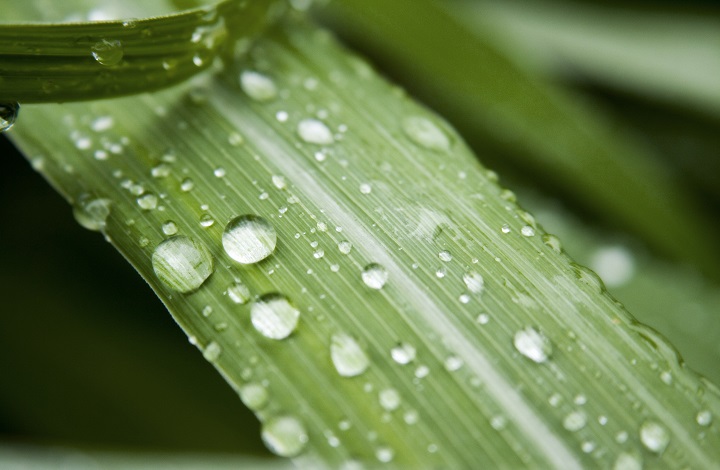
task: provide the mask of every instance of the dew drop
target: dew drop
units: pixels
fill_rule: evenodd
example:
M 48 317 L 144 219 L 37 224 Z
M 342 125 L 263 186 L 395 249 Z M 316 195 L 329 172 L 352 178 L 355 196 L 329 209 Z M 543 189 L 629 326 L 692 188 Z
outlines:
M 228 135 L 228 142 L 231 146 L 236 147 L 240 145 L 244 142 L 244 140 L 242 136 L 236 132 L 234 132 Z
M 444 363 L 445 369 L 450 372 L 455 371 L 459 369 L 464 365 L 464 361 L 459 357 L 454 355 L 450 355 L 452 356 L 447 357 Z
M 164 241 L 157 246 L 152 256 L 152 266 L 158 279 L 171 289 L 184 293 L 190 292 L 199 288 L 214 271 L 212 256 L 206 247 L 200 243 L 186 236 L 175 236 Z
M 222 244 L 227 254 L 236 261 L 243 264 L 250 264 L 259 262 L 272 254 L 276 246 L 277 240 L 277 235 L 273 226 L 266 219 L 253 215 L 244 215 L 232 219 L 227 225 L 222 236 Z
M 222 347 L 215 342 L 210 342 L 203 351 L 203 355 L 206 360 L 210 362 L 215 362 L 219 358 L 222 353 Z
M 162 230 L 164 234 L 169 236 L 171 235 L 175 235 L 178 231 L 177 225 L 172 221 L 166 221 L 162 226 Z
M 181 182 L 180 187 L 181 191 L 183 192 L 187 192 L 191 191 L 194 187 L 194 182 L 191 178 L 186 178 Z
M 0 132 L 5 132 L 11 129 L 16 121 L 20 109 L 20 105 L 16 102 L 10 103 L 0 103 Z
M 199 223 L 201 227 L 206 228 L 212 227 L 214 225 L 215 221 L 209 214 L 205 214 L 201 216 Z
M 95 198 L 97 199 L 85 200 L 81 199 L 79 204 L 73 209 L 73 214 L 77 222 L 83 227 L 89 230 L 96 231 L 101 231 L 105 228 L 107 219 L 111 211 L 112 200 L 103 198 Z
M 318 249 L 313 253 L 313 257 L 316 259 L 321 259 L 324 255 L 325 254 L 323 249 Z
M 101 116 L 92 121 L 91 125 L 91 129 L 96 132 L 102 132 L 112 128 L 114 124 L 114 120 L 112 116 Z
M 393 449 L 388 446 L 381 446 L 376 449 L 375 455 L 378 461 L 385 463 L 391 462 L 394 457 L 394 453 Z
M 408 137 L 415 143 L 425 148 L 432 150 L 445 152 L 449 150 L 451 143 L 449 137 L 434 123 L 426 118 L 418 116 L 412 116 L 404 119 L 402 125 L 403 129 Z
M 438 252 L 438 256 L 440 260 L 444 262 L 448 262 L 452 260 L 452 255 L 449 251 L 445 250 Z
M 712 413 L 708 410 L 702 410 L 697 413 L 696 417 L 696 421 L 698 425 L 703 426 L 709 426 L 712 422 Z
M 342 241 L 338 243 L 338 248 L 340 252 L 347 255 L 351 252 L 353 245 L 348 241 Z
M 441 267 L 436 270 L 436 277 L 440 279 L 445 278 L 445 277 L 447 274 L 447 270 L 445 267 Z
M 140 208 L 147 211 L 156 209 L 158 202 L 157 196 L 151 193 L 147 193 L 137 198 L 136 201 Z
M 391 356 L 394 361 L 399 364 L 405 365 L 413 361 L 416 357 L 416 348 L 408 343 L 401 343 L 391 349 Z
M 251 383 L 243 386 L 240 390 L 240 398 L 247 407 L 254 411 L 260 410 L 268 404 L 268 393 L 266 388 L 259 384 Z
M 501 228 L 501 232 L 504 234 L 506 234 L 510 232 L 511 230 L 510 226 L 508 224 L 504 224 Z
M 370 363 L 369 358 L 354 338 L 346 333 L 339 333 L 332 336 L 330 350 L 332 363 L 339 374 L 344 377 L 352 377 L 357 376 L 366 371 Z
M 315 119 L 304 119 L 298 123 L 297 131 L 302 140 L 308 143 L 323 145 L 333 144 L 334 140 L 331 130 L 322 122 Z
M 379 402 L 381 407 L 387 411 L 394 411 L 399 407 L 401 402 L 401 398 L 399 393 L 396 389 L 392 388 L 388 388 L 383 390 L 379 392 Z
M 490 318 L 488 314 L 486 313 L 480 313 L 477 318 L 477 322 L 482 325 L 484 325 L 488 323 Z
M 641 425 L 640 432 L 640 439 L 644 446 L 650 451 L 659 454 L 663 452 L 669 443 L 670 439 L 670 435 L 666 428 L 660 424 L 654 421 L 646 421 Z
M 469 271 L 471 272 L 466 272 L 463 276 L 463 280 L 466 286 L 470 292 L 475 293 L 481 293 L 484 288 L 484 280 L 482 276 L 478 273 L 474 271 Z
M 414 373 L 415 377 L 419 379 L 423 378 L 429 375 L 430 371 L 429 367 L 425 365 L 421 365 L 416 368 L 416 369 Z
M 284 177 L 279 175 L 273 175 L 272 178 L 272 182 L 273 184 L 276 188 L 281 190 L 286 189 L 287 185 L 286 181 Z
M 558 237 L 554 235 L 550 234 L 543 235 L 543 240 L 544 244 L 550 247 L 554 251 L 558 253 L 562 253 L 562 246 L 560 241 Z
M 521 228 L 521 234 L 526 237 L 532 237 L 535 235 L 535 231 L 532 226 L 526 225 Z
M 524 356 L 537 363 L 542 363 L 546 361 L 552 353 L 552 346 L 549 340 L 541 332 L 531 327 L 527 327 L 515 333 L 513 343 L 518 352 Z
M 389 274 L 385 268 L 381 265 L 376 263 L 371 263 L 364 267 L 361 276 L 363 281 L 369 288 L 381 290 L 388 280 Z
M 419 418 L 419 413 L 415 410 L 409 410 L 404 413 L 403 418 L 406 424 L 411 425 L 415 424 L 418 422 Z
M 591 268 L 597 273 L 607 286 L 613 287 L 622 285 L 628 282 L 634 274 L 635 268 L 634 258 L 631 252 L 622 246 L 612 246 L 599 249 L 593 256 L 590 262 Z
M 286 338 L 296 329 L 300 315 L 300 311 L 292 305 L 286 297 L 280 294 L 274 293 L 264 295 L 251 306 L 251 321 L 255 329 L 266 338 L 280 340 Z
M 284 457 L 294 457 L 301 453 L 305 447 L 308 441 L 308 436 L 304 426 L 297 418 L 290 416 L 278 416 L 270 419 L 263 424 L 261 433 L 262 439 L 270 451 L 277 455 Z
M 227 294 L 231 301 L 236 304 L 244 304 L 249 301 L 251 296 L 249 288 L 245 285 L 241 283 L 234 283 L 227 288 Z
M 640 457 L 634 454 L 626 452 L 621 452 L 617 457 L 613 465 L 612 470 L 642 470 L 643 465 Z
M 268 101 L 274 99 L 277 95 L 277 88 L 273 80 L 262 74 L 255 71 L 247 70 L 240 73 L 240 84 L 244 92 L 252 99 L 258 101 Z
M 214 176 L 218 178 L 223 178 L 225 175 L 226 177 L 226 171 L 224 168 L 220 167 L 216 168 L 213 171 Z
M 570 413 L 564 418 L 563 423 L 563 427 L 570 432 L 574 432 L 578 431 L 586 426 L 587 422 L 587 416 L 584 412 L 580 411 L 575 411 Z
M 362 183 L 359 187 L 361 193 L 364 194 L 370 194 L 372 190 L 372 188 L 370 184 L 366 183 Z
M 118 40 L 110 40 L 104 39 L 99 41 L 92 46 L 91 51 L 92 55 L 97 62 L 105 66 L 113 66 L 119 64 L 123 58 L 124 54 L 122 43 Z
M 164 178 L 170 175 L 171 169 L 169 165 L 165 163 L 160 163 L 162 164 L 157 165 L 151 169 L 151 176 L 158 179 L 160 178 Z

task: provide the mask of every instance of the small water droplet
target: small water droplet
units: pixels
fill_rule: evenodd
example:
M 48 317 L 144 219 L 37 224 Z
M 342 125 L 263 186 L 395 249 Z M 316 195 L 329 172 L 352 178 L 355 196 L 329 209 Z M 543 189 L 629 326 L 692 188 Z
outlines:
M 206 247 L 200 243 L 188 237 L 182 236 L 175 236 L 164 241 L 157 246 L 152 256 L 152 265 L 155 273 L 160 281 L 170 288 L 183 293 L 187 293 L 199 288 L 214 271 L 212 256 Z
M 439 267 L 436 271 L 436 277 L 440 279 L 445 278 L 445 277 L 447 273 L 447 269 L 444 267 Z
M 17 119 L 20 110 L 20 106 L 16 101 L 11 103 L 0 103 L 0 132 L 5 132 L 11 129 Z
M 573 411 L 566 416 L 563 421 L 563 427 L 570 432 L 574 432 L 578 431 L 586 426 L 587 422 L 587 416 L 584 412 L 580 411 Z
M 148 211 L 156 209 L 158 202 L 157 196 L 151 193 L 147 193 L 135 199 L 138 205 L 141 209 Z
M 313 253 L 313 257 L 316 259 L 321 259 L 324 255 L 325 254 L 323 249 L 318 249 Z
M 177 225 L 172 221 L 166 221 L 162 226 L 162 230 L 164 234 L 169 236 L 171 235 L 175 235 L 178 231 Z
M 73 209 L 73 214 L 77 222 L 83 227 L 89 230 L 97 231 L 101 231 L 105 228 L 107 219 L 111 211 L 112 202 L 110 199 L 102 198 L 91 199 L 85 198 L 81 198 L 79 204 Z
M 257 101 L 268 101 L 274 99 L 277 95 L 277 88 L 273 80 L 262 74 L 255 71 L 247 70 L 240 73 L 240 84 L 244 92 L 251 98 Z
M 185 178 L 181 183 L 180 187 L 181 191 L 186 192 L 187 192 L 191 191 L 194 187 L 194 181 L 190 178 Z
M 342 241 L 338 243 L 338 248 L 341 253 L 345 254 L 349 254 L 351 251 L 353 246 L 352 245 L 349 241 Z
M 544 244 L 550 247 L 554 251 L 558 253 L 562 253 L 562 246 L 560 241 L 558 237 L 554 235 L 550 234 L 543 235 L 543 240 Z
M 583 441 L 581 445 L 581 450 L 585 453 L 591 453 L 596 448 L 596 444 L 592 441 Z
M 241 283 L 237 282 L 227 287 L 227 294 L 231 301 L 237 304 L 244 304 L 248 302 L 251 297 L 249 288 L 245 285 Z
M 642 470 L 643 466 L 642 460 L 639 456 L 633 453 L 623 452 L 617 456 L 612 468 L 614 470 Z
M 532 226 L 526 225 L 521 228 L 521 234 L 526 237 L 532 237 L 535 235 L 535 231 Z
M 424 365 L 419 365 L 416 369 L 414 374 L 416 378 L 420 379 L 426 377 L 430 372 L 430 370 L 428 366 Z
M 200 226 L 204 228 L 208 228 L 214 225 L 215 221 L 209 214 L 203 214 L 201 217 L 199 222 Z
M 419 418 L 419 413 L 415 410 L 409 410 L 404 413 L 403 418 L 406 424 L 411 425 L 415 424 L 418 422 Z
M 553 393 L 548 399 L 549 404 L 553 407 L 557 407 L 561 402 L 562 400 L 562 396 L 557 393 Z
M 344 377 L 352 377 L 360 375 L 369 367 L 370 361 L 368 357 L 364 351 L 353 337 L 345 333 L 339 333 L 332 336 L 330 350 L 332 363 L 339 374 Z
M 413 361 L 416 357 L 416 348 L 408 343 L 401 343 L 391 349 L 391 356 L 394 361 L 399 364 L 404 365 L 409 363 Z
M 466 304 L 470 302 L 471 298 L 470 296 L 466 294 L 463 294 L 459 296 L 458 299 L 462 304 Z
M 399 393 L 396 389 L 392 388 L 388 388 L 383 390 L 379 392 L 379 402 L 382 408 L 388 411 L 393 411 L 399 407 L 401 402 L 401 397 Z
M 92 55 L 97 62 L 105 66 L 113 66 L 119 64 L 123 58 L 124 54 L 122 43 L 118 40 L 110 40 L 104 39 L 99 41 L 92 46 L 91 51 Z
M 488 323 L 490 318 L 488 314 L 486 313 L 480 313 L 477 318 L 477 322 L 482 325 L 484 325 Z
M 450 149 L 451 143 L 449 137 L 434 123 L 425 117 L 417 116 L 412 116 L 404 119 L 402 125 L 403 129 L 409 138 L 415 143 L 430 150 L 446 152 Z
M 301 453 L 304 449 L 308 441 L 308 436 L 304 426 L 297 418 L 290 416 L 273 417 L 263 424 L 261 435 L 265 444 L 271 452 L 283 457 L 294 457 Z
M 112 116 L 100 116 L 93 120 L 90 127 L 93 131 L 98 132 L 102 132 L 112 128 L 114 124 L 114 120 Z
M 333 143 L 334 139 L 331 131 L 323 122 L 315 119 L 304 119 L 298 123 L 297 131 L 302 140 L 308 143 L 323 145 L 327 145 Z
M 243 264 L 250 264 L 259 262 L 272 254 L 276 246 L 277 240 L 277 235 L 273 226 L 266 219 L 253 215 L 243 215 L 233 219 L 228 223 L 222 236 L 222 244 L 227 254 L 236 261 Z
M 269 396 L 266 388 L 260 384 L 251 383 L 243 386 L 240 390 L 240 397 L 244 404 L 253 411 L 257 411 L 263 408 L 267 405 Z
M 226 171 L 224 168 L 220 167 L 216 168 L 213 171 L 214 176 L 218 178 L 223 178 L 225 175 L 226 177 Z
M 289 119 L 289 115 L 288 112 L 284 111 L 278 111 L 276 114 L 276 119 L 280 122 L 285 122 Z
M 203 317 L 207 318 L 208 317 L 212 314 L 213 310 L 212 306 L 208 305 L 207 305 L 203 308 L 202 313 Z
M 490 425 L 496 430 L 501 430 L 505 428 L 507 424 L 507 420 L 504 416 L 500 415 L 496 416 L 494 416 L 491 420 Z
M 203 351 L 203 355 L 206 360 L 211 362 L 215 362 L 219 358 L 222 353 L 222 349 L 220 345 L 213 341 L 208 344 Z
M 703 426 L 709 426 L 712 422 L 712 413 L 708 410 L 702 410 L 697 413 L 696 417 L 696 421 L 698 425 Z
M 372 190 L 372 189 L 371 185 L 366 183 L 362 183 L 359 188 L 361 193 L 364 194 L 370 194 Z
M 162 163 L 157 165 L 151 169 L 151 176 L 158 179 L 160 178 L 164 178 L 170 175 L 171 167 L 166 163 Z
M 286 181 L 284 177 L 279 175 L 274 175 L 273 174 L 272 179 L 273 184 L 276 188 L 281 190 L 286 189 L 287 185 Z
M 484 280 L 482 276 L 478 273 L 474 271 L 469 271 L 471 272 L 466 272 L 463 276 L 463 280 L 466 286 L 470 292 L 475 293 L 481 293 L 484 288 Z
M 373 289 L 382 289 L 388 280 L 389 274 L 385 268 L 381 265 L 376 263 L 371 263 L 364 267 L 361 275 L 363 282 L 369 287 Z
M 274 293 L 264 295 L 251 306 L 251 322 L 257 331 L 267 338 L 278 340 L 286 338 L 296 329 L 300 315 L 300 311 L 292 305 L 286 297 L 280 294 Z
M 464 361 L 459 357 L 454 355 L 450 355 L 452 356 L 447 357 L 444 363 L 445 369 L 450 372 L 455 371 L 459 369 L 464 365 Z
M 438 256 L 440 260 L 444 262 L 448 262 L 452 260 L 452 255 L 449 251 L 445 250 L 438 252 Z
M 549 340 L 541 332 L 531 327 L 527 327 L 515 333 L 513 343 L 516 349 L 524 356 L 537 363 L 542 363 L 546 361 L 552 353 L 552 346 Z
M 393 449 L 388 446 L 381 446 L 376 449 L 375 455 L 378 461 L 385 463 L 391 462 L 394 457 L 394 453 Z
M 659 454 L 663 452 L 669 443 L 670 439 L 670 435 L 667 429 L 662 425 L 654 421 L 646 421 L 641 425 L 640 432 L 640 439 L 644 446 L 650 451 Z
M 501 232 L 504 234 L 510 233 L 511 229 L 509 225 L 508 224 L 504 224 L 501 228 Z

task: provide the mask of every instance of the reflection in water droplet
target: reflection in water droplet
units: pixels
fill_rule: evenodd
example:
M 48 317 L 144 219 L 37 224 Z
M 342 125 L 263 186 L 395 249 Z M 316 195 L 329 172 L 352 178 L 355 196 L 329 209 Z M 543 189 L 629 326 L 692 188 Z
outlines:
M 100 198 L 88 200 L 81 198 L 79 205 L 74 207 L 73 214 L 77 222 L 83 227 L 89 230 L 96 231 L 101 231 L 105 228 L 107 219 L 111 211 L 112 202 L 110 199 Z
M 364 267 L 361 277 L 364 283 L 369 287 L 373 289 L 382 289 L 388 279 L 389 275 L 386 269 L 382 266 L 376 263 L 372 263 Z
M 294 457 L 301 453 L 305 447 L 308 441 L 308 435 L 303 425 L 297 418 L 290 416 L 282 416 L 269 419 L 263 424 L 261 435 L 265 444 L 271 452 L 283 457 Z
M 255 411 L 262 409 L 268 403 L 268 393 L 266 388 L 259 384 L 251 383 L 243 386 L 240 390 L 240 397 L 244 404 L 249 408 Z
M 669 443 L 670 439 L 670 435 L 667 429 L 662 425 L 654 421 L 646 421 L 641 425 L 640 432 L 640 439 L 643 444 L 649 451 L 660 454 L 663 452 Z
M 612 470 L 642 470 L 642 461 L 640 457 L 632 453 L 622 452 L 617 457 L 613 465 Z
M 413 361 L 416 357 L 416 349 L 411 345 L 407 343 L 401 343 L 395 347 L 391 351 L 391 356 L 396 363 L 403 365 L 407 364 Z
M 104 39 L 94 44 L 91 49 L 92 55 L 97 62 L 105 66 L 113 66 L 119 64 L 123 58 L 124 54 L 122 43 L 118 40 L 110 40 Z
M 183 236 L 175 236 L 164 241 L 157 246 L 152 256 L 152 266 L 159 280 L 172 289 L 184 293 L 190 292 L 200 287 L 213 272 L 213 259 L 207 248 L 202 244 L 190 238 Z
M 272 79 L 260 73 L 253 71 L 247 70 L 240 73 L 240 83 L 243 90 L 249 97 L 257 101 L 268 101 L 274 99 L 277 94 L 277 88 Z
M 398 408 L 401 402 L 401 398 L 399 393 L 396 389 L 392 388 L 388 388 L 383 390 L 379 392 L 379 402 L 382 408 L 388 411 L 392 411 Z
M 352 377 L 360 375 L 368 368 L 370 363 L 369 358 L 354 338 L 346 333 L 340 333 L 332 336 L 330 350 L 332 363 L 339 374 L 344 377 Z
M 587 423 L 587 416 L 584 412 L 580 411 L 575 411 L 570 413 L 564 418 L 563 422 L 563 426 L 567 431 L 575 432 L 585 427 Z
M 552 346 L 549 340 L 541 332 L 531 327 L 527 327 L 515 333 L 513 343 L 516 349 L 524 356 L 537 363 L 545 362 L 552 353 Z
M 479 273 L 472 271 L 469 272 L 466 272 L 463 276 L 463 280 L 466 286 L 470 292 L 475 293 L 481 293 L 484 288 L 484 279 Z
M 16 121 L 18 114 L 19 114 L 20 106 L 16 101 L 12 103 L 0 103 L 0 133 L 7 131 L 13 126 Z
M 203 351 L 203 355 L 205 359 L 211 362 L 215 361 L 219 358 L 222 353 L 222 347 L 215 342 L 210 342 Z
M 237 304 L 244 304 L 249 301 L 251 296 L 249 288 L 245 285 L 239 282 L 233 284 L 229 286 L 227 290 L 227 294 L 231 301 Z
M 243 215 L 233 219 L 228 223 L 222 236 L 222 244 L 227 254 L 233 259 L 243 264 L 250 264 L 258 262 L 270 256 L 276 247 L 277 239 L 277 235 L 273 226 L 266 220 L 260 217 L 253 215 Z
M 416 116 L 412 116 L 404 119 L 402 125 L 405 132 L 410 139 L 415 143 L 425 148 L 436 151 L 449 151 L 451 143 L 449 138 L 435 123 L 424 117 Z
M 297 131 L 299 135 L 305 142 L 315 144 L 324 145 L 333 144 L 334 140 L 331 130 L 322 122 L 315 119 L 304 119 L 298 123 Z
M 298 323 L 300 311 L 292 305 L 286 297 L 280 294 L 274 293 L 264 295 L 256 302 L 251 307 L 251 320 L 253 325 L 257 331 L 267 338 L 278 340 L 288 337 L 295 329 Z

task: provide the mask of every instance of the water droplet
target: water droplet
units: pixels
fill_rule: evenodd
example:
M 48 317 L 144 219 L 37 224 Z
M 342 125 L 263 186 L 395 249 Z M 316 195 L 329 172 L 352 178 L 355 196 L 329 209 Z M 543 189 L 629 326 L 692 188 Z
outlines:
M 531 327 L 527 327 L 515 333 L 513 343 L 516 349 L 524 356 L 537 363 L 545 362 L 552 353 L 552 346 L 549 340 L 541 332 Z
M 477 322 L 482 325 L 484 325 L 488 323 L 490 318 L 489 319 L 489 315 L 486 313 L 480 313 L 477 318 Z
M 669 443 L 670 439 L 670 435 L 666 428 L 660 424 L 654 421 L 646 421 L 641 425 L 640 432 L 640 439 L 644 446 L 650 451 L 659 454 L 663 452 Z
M 472 271 L 469 272 L 466 272 L 463 276 L 463 280 L 466 286 L 470 292 L 475 293 L 481 293 L 484 288 L 484 279 L 479 273 Z
M 313 253 L 313 257 L 316 259 L 321 259 L 324 255 L 324 250 L 322 249 L 318 249 Z
M 583 441 L 581 445 L 581 450 L 585 453 L 591 453 L 596 448 L 596 444 L 592 441 Z
M 83 227 L 89 230 L 100 231 L 104 229 L 106 225 L 106 221 L 111 211 L 112 202 L 110 199 L 100 198 L 93 199 L 81 198 L 79 204 L 73 209 L 73 214 L 77 222 Z
M 162 226 L 162 230 L 165 235 L 175 235 L 178 231 L 177 225 L 172 221 L 166 221 Z
M 557 407 L 561 402 L 562 400 L 562 396 L 557 393 L 553 393 L 548 399 L 549 404 L 553 407 Z
M 227 294 L 231 301 L 237 304 L 244 304 L 249 301 L 251 296 L 249 288 L 245 285 L 241 283 L 237 282 L 227 287 Z
M 218 178 L 222 178 L 226 175 L 226 171 L 224 168 L 220 167 L 219 167 L 213 170 L 213 172 L 214 176 Z
M 249 70 L 245 70 L 240 75 L 240 84 L 244 92 L 251 98 L 257 101 L 268 101 L 274 99 L 277 95 L 277 88 L 273 80 L 263 74 Z
M 463 294 L 459 296 L 458 299 L 462 304 L 466 304 L 470 302 L 471 299 L 469 295 L 465 294 Z
M 91 49 L 92 55 L 97 62 L 105 66 L 113 66 L 119 64 L 123 58 L 124 53 L 122 43 L 118 40 L 110 40 L 104 39 L 94 44 Z
M 272 254 L 276 246 L 277 240 L 277 235 L 273 226 L 266 219 L 253 215 L 243 215 L 233 219 L 228 223 L 222 236 L 222 244 L 227 254 L 236 261 L 243 264 L 250 264 L 259 262 Z
M 284 177 L 279 175 L 273 175 L 272 178 L 273 185 L 278 189 L 283 190 L 281 189 L 286 189 L 287 185 L 286 181 Z
M 263 424 L 261 435 L 265 444 L 271 452 L 283 457 L 294 457 L 301 453 L 305 447 L 308 441 L 308 435 L 303 425 L 297 418 L 290 416 L 282 416 L 273 418 Z
M 394 457 L 394 453 L 393 449 L 388 446 L 381 446 L 376 449 L 375 456 L 380 462 L 387 463 L 392 461 Z
M 200 226 L 204 228 L 208 228 L 214 225 L 215 221 L 209 214 L 203 214 L 201 217 L 199 222 Z
M 404 365 L 409 363 L 413 361 L 416 357 L 416 351 L 415 347 L 407 343 L 399 343 L 396 347 L 392 348 L 391 352 L 391 356 L 394 361 L 399 364 Z
M 202 313 L 203 317 L 207 318 L 208 317 L 212 314 L 213 310 L 213 308 L 209 305 L 207 305 L 203 308 Z
M 188 237 L 182 236 L 175 236 L 164 241 L 157 246 L 152 256 L 152 266 L 159 280 L 172 289 L 184 293 L 190 292 L 199 288 L 214 271 L 212 256 L 206 247 L 200 243 Z
M 396 389 L 392 388 L 388 388 L 383 390 L 379 392 L 379 402 L 382 408 L 388 411 L 392 411 L 398 408 L 401 402 L 401 397 L 399 393 Z
M 559 238 L 554 235 L 550 234 L 543 235 L 543 240 L 544 244 L 550 247 L 554 251 L 558 253 L 562 253 L 562 246 Z
M 444 262 L 448 262 L 452 260 L 452 255 L 449 251 L 445 250 L 438 252 L 438 256 L 440 260 Z
M 642 470 L 643 465 L 640 457 L 634 454 L 626 452 L 621 452 L 617 457 L 613 465 L 612 470 Z
M 359 188 L 361 193 L 364 194 L 370 194 L 372 190 L 372 189 L 371 185 L 366 183 L 362 183 Z
M 20 109 L 20 105 L 16 102 L 11 103 L 0 103 L 0 132 L 4 132 L 9 130 L 15 124 Z
M 697 413 L 696 417 L 696 421 L 698 425 L 703 426 L 709 426 L 712 422 L 712 413 L 708 410 L 702 410 Z
M 447 357 L 444 363 L 445 369 L 451 372 L 460 369 L 464 365 L 464 361 L 459 357 L 454 355 L 450 355 L 452 356 Z
M 332 336 L 330 350 L 332 363 L 339 374 L 344 377 L 352 377 L 360 375 L 368 368 L 370 363 L 369 358 L 354 338 L 346 333 L 339 333 Z
M 151 176 L 155 178 L 164 178 L 170 175 L 171 167 L 166 163 L 162 163 L 157 165 L 151 169 Z
M 342 241 L 338 243 L 338 248 L 340 252 L 344 254 L 348 254 L 351 252 L 353 245 L 348 241 Z
M 403 418 L 406 424 L 411 425 L 415 424 L 418 422 L 419 418 L 419 413 L 415 410 L 409 410 L 404 413 Z
M 505 428 L 507 424 L 507 420 L 504 416 L 500 415 L 496 416 L 494 416 L 491 420 L 490 425 L 496 430 L 501 430 Z
M 194 181 L 190 178 L 185 178 L 181 183 L 180 187 L 181 191 L 186 192 L 187 192 L 191 191 L 194 187 Z
M 140 208 L 147 211 L 156 209 L 158 202 L 157 196 L 151 193 L 147 193 L 137 198 L 136 201 Z
M 535 235 L 535 231 L 532 226 L 526 225 L 521 228 L 521 234 L 526 237 L 532 237 Z
M 405 132 L 410 139 L 417 144 L 425 148 L 436 151 L 449 151 L 451 143 L 449 138 L 435 123 L 424 117 L 416 116 L 412 116 L 404 119 L 402 125 Z
M 379 264 L 375 263 L 371 263 L 364 267 L 361 275 L 364 283 L 369 287 L 373 289 L 382 289 L 388 279 L 389 274 L 385 268 Z
M 206 360 L 211 362 L 215 362 L 219 358 L 222 353 L 222 347 L 215 342 L 210 342 L 203 351 L 203 355 Z
M 93 131 L 98 132 L 102 132 L 112 128 L 114 124 L 114 120 L 112 116 L 101 116 L 93 120 L 90 127 Z
M 300 314 L 299 310 L 293 306 L 285 296 L 275 293 L 263 295 L 260 299 L 251 306 L 251 321 L 256 330 L 264 336 L 271 339 L 280 340 L 286 338 L 294 331 L 297 326 Z
M 501 228 L 501 232 L 504 234 L 506 234 L 510 232 L 511 230 L 510 226 L 508 224 L 504 224 Z
M 563 427 L 570 432 L 574 432 L 578 431 L 586 426 L 587 422 L 587 416 L 584 412 L 580 411 L 575 411 L 570 413 L 564 418 L 563 423 Z
M 628 282 L 634 274 L 635 268 L 634 258 L 631 252 L 624 247 L 620 246 L 603 247 L 596 251 L 590 262 L 591 268 L 599 275 L 606 285 L 613 287 L 622 285 Z
M 416 369 L 414 374 L 416 378 L 420 379 L 426 377 L 430 372 L 430 370 L 428 366 L 424 365 L 419 365 Z
M 243 386 L 240 390 L 240 398 L 247 407 L 255 411 L 262 409 L 268 402 L 268 393 L 266 388 L 259 384 L 251 383 Z
M 324 145 L 333 144 L 334 140 L 331 130 L 322 122 L 315 119 L 304 119 L 298 123 L 297 131 L 299 135 L 305 142 L 315 144 Z

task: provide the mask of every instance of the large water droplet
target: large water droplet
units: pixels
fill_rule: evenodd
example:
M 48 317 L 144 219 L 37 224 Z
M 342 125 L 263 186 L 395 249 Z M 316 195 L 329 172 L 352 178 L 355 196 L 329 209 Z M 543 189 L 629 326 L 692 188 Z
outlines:
M 640 457 L 634 454 L 626 452 L 621 452 L 617 457 L 613 465 L 613 470 L 642 470 L 642 461 Z
M 449 151 L 451 143 L 449 138 L 438 126 L 428 119 L 420 116 L 411 116 L 403 120 L 403 129 L 410 139 L 417 144 L 428 149 L 436 151 Z
M 370 362 L 368 357 L 361 347 L 353 337 L 344 333 L 340 333 L 332 336 L 330 350 L 332 362 L 338 373 L 344 377 L 353 377 L 362 374 L 368 367 Z
M 276 247 L 277 235 L 273 226 L 266 219 L 253 215 L 243 215 L 233 219 L 228 223 L 222 236 L 222 244 L 227 254 L 233 259 L 243 264 L 250 264 L 258 262 L 270 256 Z
M 265 444 L 269 450 L 278 455 L 284 457 L 292 457 L 300 454 L 305 447 L 308 441 L 308 435 L 303 425 L 297 418 L 290 416 L 281 416 L 272 418 L 263 424 L 261 436 Z
M 641 425 L 640 432 L 640 439 L 644 446 L 650 451 L 659 454 L 663 452 L 669 443 L 670 439 L 670 435 L 667 429 L 662 425 L 654 421 L 646 421 Z
M 252 410 L 256 411 L 261 409 L 268 403 L 268 393 L 266 388 L 259 384 L 251 383 L 243 386 L 240 390 L 240 395 L 241 399 L 245 405 Z
M 475 293 L 481 293 L 484 288 L 484 280 L 482 276 L 476 272 L 472 271 L 470 272 L 466 272 L 463 276 L 463 280 L 466 286 L 470 292 Z
M 396 363 L 403 365 L 407 364 L 413 361 L 416 357 L 416 348 L 408 343 L 402 343 L 391 349 L 391 356 Z
M 184 293 L 190 292 L 200 287 L 213 272 L 213 259 L 207 248 L 199 242 L 185 236 L 175 236 L 164 241 L 157 246 L 152 256 L 152 265 L 157 278 L 171 289 Z
M 552 346 L 549 340 L 541 332 L 531 327 L 527 327 L 515 333 L 513 342 L 516 349 L 524 356 L 537 363 L 541 363 L 546 361 L 552 353 Z
M 264 336 L 271 339 L 281 340 L 289 336 L 295 329 L 298 323 L 300 311 L 292 305 L 286 297 L 280 294 L 274 293 L 264 295 L 256 302 L 251 307 L 251 321 L 256 330 Z
M 104 229 L 106 225 L 106 221 L 111 211 L 112 200 L 103 198 L 98 198 L 94 199 L 81 199 L 78 205 L 73 209 L 73 214 L 77 222 L 82 226 L 87 229 L 95 231 L 100 231 Z
M 91 49 L 92 55 L 97 62 L 105 66 L 113 66 L 119 64 L 123 58 L 124 54 L 122 43 L 118 40 L 111 40 L 103 39 L 93 45 Z
M 0 132 L 4 132 L 9 130 L 13 126 L 16 121 L 17 117 L 19 113 L 20 105 L 16 102 L 11 103 L 0 103 Z
M 257 101 L 268 101 L 274 99 L 277 95 L 277 88 L 272 79 L 256 71 L 246 70 L 241 73 L 240 78 L 240 83 L 243 90 L 249 97 Z
M 362 280 L 367 286 L 373 289 L 380 289 L 384 286 L 388 279 L 389 275 L 386 269 L 381 265 L 376 263 L 372 263 L 364 267 L 362 274 Z
M 297 129 L 298 134 L 305 142 L 315 144 L 324 145 L 333 144 L 334 140 L 331 130 L 322 122 L 315 119 L 305 119 L 299 122 Z

